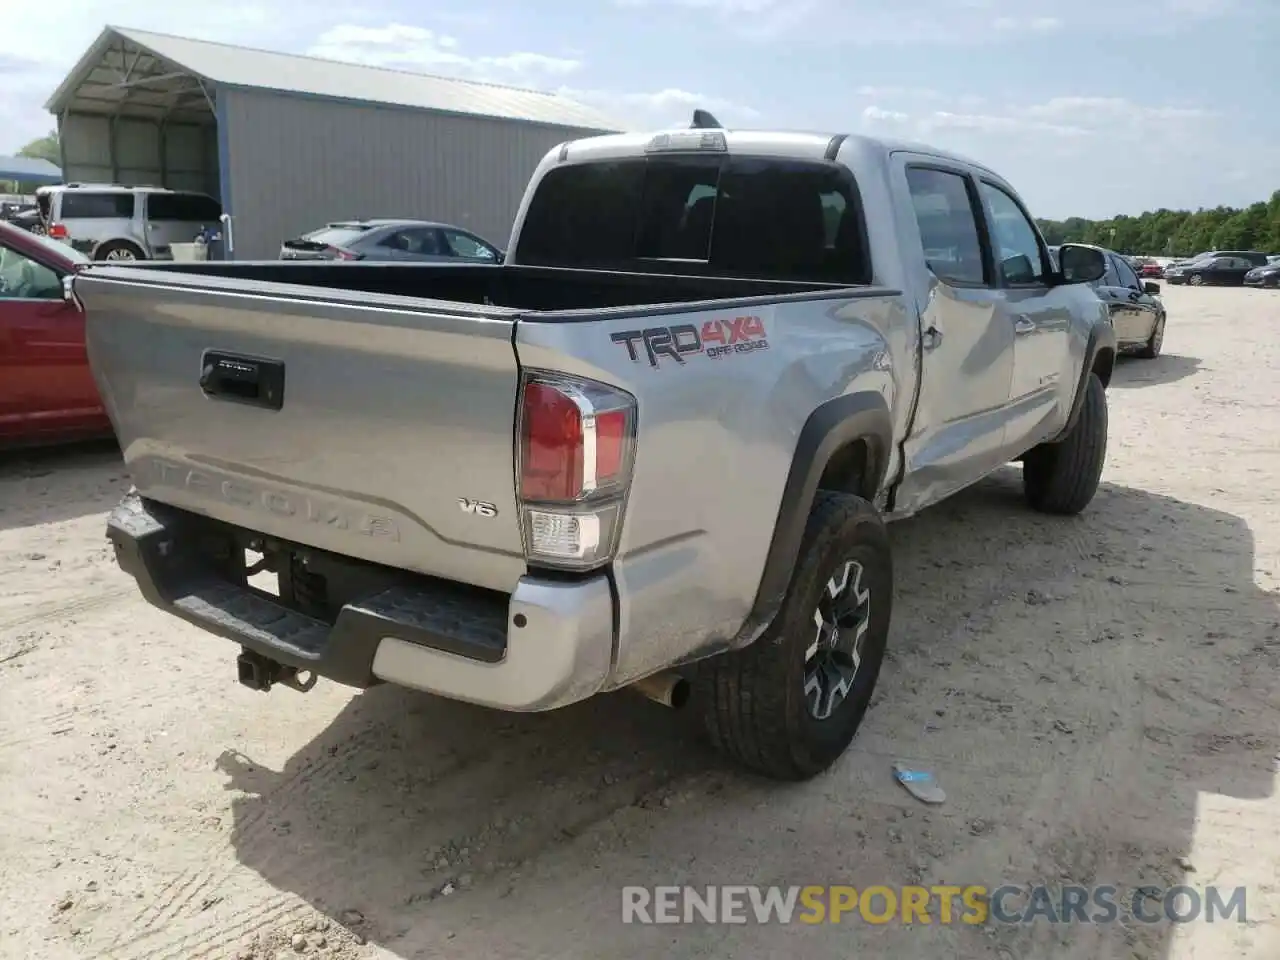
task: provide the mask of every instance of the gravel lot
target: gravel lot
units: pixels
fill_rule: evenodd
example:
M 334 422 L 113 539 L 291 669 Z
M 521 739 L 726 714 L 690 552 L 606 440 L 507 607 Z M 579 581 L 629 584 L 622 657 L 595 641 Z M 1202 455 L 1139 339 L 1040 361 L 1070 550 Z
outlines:
M 255 694 L 235 683 L 234 647 L 149 609 L 114 564 L 103 535 L 103 516 L 129 483 L 115 450 L 96 448 L 0 459 L 0 958 L 149 960 L 308 955 L 347 958 L 853 957 L 1280 957 L 1280 803 L 1275 786 L 1280 740 L 1280 497 L 1280 293 L 1165 287 L 1170 320 L 1162 359 L 1121 361 L 1111 389 L 1111 445 L 1103 486 L 1087 515 L 1067 522 L 1025 510 L 1015 467 L 893 530 L 899 590 L 890 655 L 864 729 L 843 762 L 816 782 L 785 788 L 744 777 L 691 741 L 679 716 L 624 692 L 546 716 L 506 716 L 385 687 L 360 694 L 323 682 L 310 693 Z M 619 889 L 626 884 L 1096 884 L 1169 886 L 1248 886 L 1248 923 L 930 926 L 870 925 L 855 917 L 838 926 L 622 926 Z M 934 770 L 949 797 L 942 807 L 923 807 L 890 779 L 890 763 L 902 757 Z

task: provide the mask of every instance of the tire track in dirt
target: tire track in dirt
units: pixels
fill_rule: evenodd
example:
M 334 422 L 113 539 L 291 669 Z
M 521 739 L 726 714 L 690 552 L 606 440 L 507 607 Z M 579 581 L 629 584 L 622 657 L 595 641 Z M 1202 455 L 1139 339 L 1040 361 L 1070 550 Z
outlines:
M 131 940 L 108 947 L 102 955 L 103 960 L 195 960 L 206 957 L 226 958 L 233 944 L 271 925 L 288 922 L 308 912 L 307 905 L 294 896 L 280 894 L 265 901 L 236 912 L 227 920 L 216 916 L 200 923 L 201 913 L 184 924 L 144 932 Z M 155 937 L 168 934 L 162 942 L 149 942 Z
M 330 746 L 318 760 L 308 761 L 259 798 L 254 811 L 240 817 L 230 838 L 219 837 L 207 843 L 197 866 L 174 877 L 159 890 L 116 938 L 116 944 L 124 943 L 126 937 L 149 937 L 167 930 L 175 923 L 180 930 L 185 911 L 218 893 L 226 882 L 245 867 L 237 860 L 226 856 L 226 845 L 239 849 L 255 847 L 259 839 L 269 832 L 269 823 L 275 813 L 288 807 L 302 788 L 323 794 L 326 786 L 336 782 L 355 761 L 368 756 L 370 749 L 380 746 L 385 731 L 377 726 L 361 729 L 340 743 Z M 444 765 L 432 771 L 417 784 L 421 787 L 432 787 L 493 758 L 494 750 L 449 755 Z M 508 738 L 501 745 L 509 751 L 514 744 Z
M 645 804 L 647 799 L 694 775 L 690 772 L 648 771 L 608 779 L 606 790 L 586 790 L 581 782 L 570 782 L 572 815 L 565 817 L 565 805 L 538 804 L 530 815 L 527 797 L 512 796 L 506 803 L 478 809 L 471 825 L 448 836 L 438 847 L 451 850 L 450 867 L 436 871 L 426 886 L 438 888 L 449 875 L 455 876 L 489 854 L 492 868 L 481 872 L 497 879 L 513 866 L 573 839 L 625 808 Z M 109 955 L 124 960 L 167 960 L 182 957 L 201 957 L 286 917 L 284 907 L 237 913 L 234 928 L 215 922 L 201 924 L 198 935 L 188 927 L 199 920 L 204 910 L 191 911 L 187 908 L 225 890 L 225 883 L 238 871 L 249 869 L 263 876 L 310 874 L 324 866 L 310 862 L 313 854 L 283 844 L 279 853 L 254 863 L 251 868 L 235 860 L 227 862 L 222 840 L 208 845 L 202 865 L 171 880 L 116 940 Z M 274 813 L 285 810 L 303 787 L 323 796 L 326 785 L 343 777 L 354 761 L 368 756 L 367 747 L 382 740 L 385 730 L 367 727 L 328 751 L 319 762 L 305 764 L 280 785 L 263 794 L 258 809 L 242 818 L 230 841 L 238 848 L 256 848 Z M 479 752 L 453 753 L 413 785 L 418 792 L 427 787 L 459 791 L 461 777 L 486 767 L 480 776 L 499 774 L 538 732 L 530 727 L 512 737 L 491 740 L 492 748 Z M 540 768 L 544 778 L 571 775 L 583 776 L 577 751 L 563 750 Z M 503 831 L 503 825 L 521 825 L 518 835 Z M 224 908 L 235 907 L 235 895 L 221 902 Z M 457 856 L 458 850 L 471 851 L 466 858 Z M 222 859 L 223 867 L 205 866 Z M 432 897 L 421 894 L 415 902 Z
M 32 611 L 7 617 L 0 617 L 0 632 L 4 632 L 58 622 L 135 597 L 137 593 L 136 588 L 131 586 L 118 588 L 81 598 L 44 605 Z
M 217 892 L 218 886 L 239 869 L 239 864 L 233 858 L 229 863 L 219 855 L 229 843 L 233 847 L 252 842 L 261 833 L 274 808 L 287 803 L 302 784 L 318 789 L 334 779 L 345 762 L 359 754 L 369 741 L 376 740 L 377 730 L 365 729 L 358 732 L 317 761 L 305 763 L 285 780 L 261 796 L 257 810 L 237 823 L 230 838 L 219 836 L 205 844 L 197 866 L 178 874 L 151 896 L 140 912 L 134 916 L 126 930 L 147 930 L 171 921 L 200 894 Z

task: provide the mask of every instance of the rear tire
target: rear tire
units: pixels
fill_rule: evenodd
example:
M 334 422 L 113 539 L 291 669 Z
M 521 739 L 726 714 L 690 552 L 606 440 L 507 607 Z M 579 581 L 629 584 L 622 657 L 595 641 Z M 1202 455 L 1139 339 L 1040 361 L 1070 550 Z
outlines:
M 1165 317 L 1161 316 L 1158 320 L 1150 338 L 1145 345 L 1136 355 L 1142 358 L 1147 359 L 1156 359 L 1161 353 L 1165 323 Z
M 709 739 L 720 751 L 749 768 L 774 779 L 792 781 L 807 780 L 829 767 L 847 748 L 865 715 L 883 660 L 890 622 L 893 588 L 891 555 L 884 523 L 871 503 L 851 495 L 819 491 L 809 518 L 790 586 L 772 625 L 752 646 L 704 661 L 696 674 L 695 695 Z
M 135 245 L 126 241 L 110 241 L 97 248 L 94 252 L 94 259 L 98 261 L 123 262 L 132 262 L 145 259 L 143 252 Z
M 1090 372 L 1085 385 L 1085 394 L 1078 419 L 1067 435 L 1057 442 L 1042 444 L 1027 452 L 1024 458 L 1023 471 L 1024 493 L 1029 504 L 1038 511 L 1061 515 L 1079 514 L 1092 500 L 1097 490 L 1105 460 L 1108 428 L 1108 413 L 1105 389 L 1096 373 Z

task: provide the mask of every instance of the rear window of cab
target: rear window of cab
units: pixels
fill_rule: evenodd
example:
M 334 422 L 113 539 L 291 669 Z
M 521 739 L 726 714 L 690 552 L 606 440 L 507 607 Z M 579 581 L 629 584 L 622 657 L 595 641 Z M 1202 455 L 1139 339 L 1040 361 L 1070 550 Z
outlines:
M 535 265 L 722 275 L 768 279 L 859 284 L 870 283 L 870 266 L 865 247 L 865 227 L 856 186 L 848 169 L 838 164 L 768 158 L 682 155 L 581 163 L 552 168 L 537 185 L 518 238 L 518 262 Z

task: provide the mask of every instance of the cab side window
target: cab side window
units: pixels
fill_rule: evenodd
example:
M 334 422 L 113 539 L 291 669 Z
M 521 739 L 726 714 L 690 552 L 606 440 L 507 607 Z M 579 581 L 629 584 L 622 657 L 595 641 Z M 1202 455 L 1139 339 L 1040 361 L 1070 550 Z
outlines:
M 1003 189 L 983 180 L 978 187 L 987 211 L 997 267 L 1004 284 L 1017 286 L 1042 284 L 1046 282 L 1045 259 L 1036 229 L 1013 197 Z
M 966 177 L 960 174 L 931 168 L 909 167 L 906 172 L 909 189 L 922 243 L 924 257 L 931 272 L 942 282 L 968 285 L 986 285 L 987 281 L 978 222 Z

